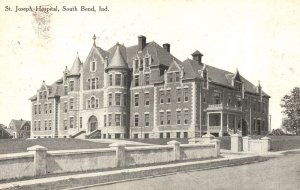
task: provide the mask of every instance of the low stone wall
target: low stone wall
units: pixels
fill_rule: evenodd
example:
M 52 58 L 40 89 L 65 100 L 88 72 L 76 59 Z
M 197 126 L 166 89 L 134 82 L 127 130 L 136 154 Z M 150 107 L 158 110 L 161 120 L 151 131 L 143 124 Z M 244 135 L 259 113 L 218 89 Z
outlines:
M 34 156 L 30 153 L 17 153 L 13 154 L 5 155 L 0 155 L 0 179 L 3 180 L 15 178 L 30 177 L 34 176 Z
M 247 137 L 243 137 L 243 151 L 246 152 L 260 153 L 265 153 L 269 151 L 270 151 L 270 138 L 266 137 L 264 137 L 260 139 L 251 139 L 251 137 L 245 136 Z
M 198 159 L 216 157 L 220 155 L 220 140 L 214 140 L 210 143 L 206 144 L 192 144 L 182 145 L 176 141 L 171 141 L 166 145 L 134 147 L 127 147 L 123 144 L 111 144 L 110 148 L 100 149 L 62 150 L 64 151 L 49 151 L 44 147 L 38 145 L 33 147 L 28 148 L 29 153 L 24 153 L 4 155 L 0 155 L 0 180 L 18 178 L 47 175 L 48 174 L 74 172 L 89 171 L 102 169 L 117 168 L 150 164 L 168 163 L 173 161 Z

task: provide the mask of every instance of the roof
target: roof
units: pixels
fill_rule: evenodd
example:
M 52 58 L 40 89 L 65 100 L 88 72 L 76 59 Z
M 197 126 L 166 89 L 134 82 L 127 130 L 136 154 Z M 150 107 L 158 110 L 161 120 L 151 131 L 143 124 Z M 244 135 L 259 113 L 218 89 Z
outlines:
M 21 120 L 23 119 L 19 120 L 12 119 L 9 126 L 11 126 L 11 124 L 13 124 L 15 128 L 9 128 L 11 129 L 15 131 L 15 130 L 19 130 L 26 124 L 28 124 L 30 127 L 31 122 L 27 120 Z
M 82 65 L 82 63 L 78 55 L 78 52 L 77 55 L 74 61 L 71 69 L 68 74 L 68 76 L 75 75 L 76 75 L 80 74 L 80 70 Z
M 202 52 L 201 54 L 197 49 L 193 54 L 190 55 L 194 56 L 199 55 L 203 56 Z
M 120 48 L 120 46 L 118 43 L 115 48 L 112 49 L 115 49 L 113 56 L 110 58 L 108 67 L 107 68 L 107 69 L 118 68 L 123 68 L 128 69 L 128 66 L 123 56 L 122 55 Z M 124 46 L 122 46 L 123 51 L 124 50 Z
M 185 72 L 187 76 L 196 77 L 201 77 L 199 72 L 196 71 L 204 69 L 202 68 L 205 67 L 207 68 L 209 81 L 228 87 L 233 88 L 232 83 L 232 79 L 234 78 L 244 82 L 245 91 L 250 93 L 254 93 L 257 94 L 257 89 L 258 87 L 253 84 L 243 77 L 237 70 L 235 74 L 221 69 L 208 65 L 199 64 L 197 61 L 189 59 L 188 59 L 183 62 L 184 68 L 184 72 Z M 264 96 L 268 96 L 269 98 L 269 95 L 264 92 L 262 92 Z

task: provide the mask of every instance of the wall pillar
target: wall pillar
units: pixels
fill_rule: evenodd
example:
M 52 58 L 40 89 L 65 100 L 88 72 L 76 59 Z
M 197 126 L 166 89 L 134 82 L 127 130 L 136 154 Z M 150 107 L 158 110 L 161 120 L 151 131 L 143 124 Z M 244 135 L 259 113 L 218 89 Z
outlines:
M 270 145 L 271 139 L 268 137 L 264 137 L 262 138 L 261 139 L 261 152 L 264 153 L 271 151 L 270 150 Z
M 245 152 L 249 152 L 250 151 L 249 146 L 249 140 L 252 138 L 248 136 L 246 136 L 242 138 L 243 140 L 243 151 Z
M 172 145 L 173 147 L 173 154 L 174 158 L 173 156 L 174 161 L 177 161 L 181 159 L 180 143 L 180 142 L 174 140 L 167 142 L 168 145 Z
M 238 134 L 232 134 L 231 137 L 231 152 L 236 152 L 234 153 L 242 151 L 242 137 Z
M 214 145 L 215 143 L 215 151 L 216 155 L 215 153 L 216 158 L 218 156 L 220 156 L 220 143 L 221 141 L 217 139 L 214 139 L 211 141 Z
M 221 120 L 220 122 L 221 126 L 221 130 L 219 132 L 219 137 L 222 137 L 223 135 L 223 112 L 221 112 L 221 118 L 220 116 Z
M 34 176 L 39 176 L 48 174 L 47 173 L 47 150 L 49 150 L 45 147 L 38 145 L 30 147 L 27 148 L 28 151 L 33 153 L 34 157 Z
M 115 143 L 109 145 L 110 147 L 115 149 L 116 151 L 116 167 L 125 167 L 126 165 L 126 159 L 125 144 Z

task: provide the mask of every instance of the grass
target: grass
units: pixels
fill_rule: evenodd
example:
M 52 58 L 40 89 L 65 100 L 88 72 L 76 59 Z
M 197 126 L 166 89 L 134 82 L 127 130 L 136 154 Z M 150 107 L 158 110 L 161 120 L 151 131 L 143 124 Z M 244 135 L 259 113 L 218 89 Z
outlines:
M 16 153 L 21 152 L 27 152 L 27 148 L 36 145 L 40 145 L 48 148 L 48 150 L 63 150 L 82 149 L 103 148 L 107 148 L 109 144 L 96 142 L 86 141 L 88 140 L 74 139 L 53 138 L 45 139 L 41 139 L 30 139 L 26 140 L 22 139 L 0 139 L 0 154 Z

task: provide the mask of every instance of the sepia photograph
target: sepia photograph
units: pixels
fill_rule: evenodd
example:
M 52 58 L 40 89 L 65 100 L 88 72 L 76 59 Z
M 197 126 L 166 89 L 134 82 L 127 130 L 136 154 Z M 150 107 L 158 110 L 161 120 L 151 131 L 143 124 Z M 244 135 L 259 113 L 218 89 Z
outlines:
M 69 0 L 26 1 L 18 0 L 0 0 L 0 189 L 13 190 L 154 190 L 253 190 L 300 190 L 300 2 L 293 0 L 214 0 L 176 0 L 172 1 L 160 0 Z

